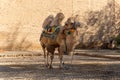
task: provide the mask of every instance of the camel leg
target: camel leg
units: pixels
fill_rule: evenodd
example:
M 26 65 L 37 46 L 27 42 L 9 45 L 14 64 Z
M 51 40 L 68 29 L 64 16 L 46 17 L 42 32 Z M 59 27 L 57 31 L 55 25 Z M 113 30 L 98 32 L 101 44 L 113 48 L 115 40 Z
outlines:
M 50 56 L 50 63 L 49 67 L 50 69 L 53 68 L 52 63 L 54 58 L 54 54 L 53 52 Z
M 49 52 L 47 50 L 47 54 L 46 63 L 46 67 L 50 66 L 49 65 Z
M 58 46 L 58 54 L 60 54 L 60 48 Z M 62 58 L 62 63 L 64 66 L 64 62 Z
M 63 50 L 61 46 L 60 48 L 59 58 L 60 60 L 60 69 L 63 68 L 63 62 L 62 64 L 63 60 Z
M 46 66 L 46 52 L 44 47 L 43 49 L 44 55 L 44 60 Z
M 46 49 L 45 45 L 42 45 L 42 47 L 44 55 L 44 62 L 45 66 L 48 66 L 48 52 L 46 55 Z M 46 59 L 46 57 L 47 57 L 47 58 Z
M 62 64 L 63 60 L 63 56 L 62 55 L 59 56 L 60 58 L 59 57 L 60 61 L 60 69 L 63 68 L 63 62 Z

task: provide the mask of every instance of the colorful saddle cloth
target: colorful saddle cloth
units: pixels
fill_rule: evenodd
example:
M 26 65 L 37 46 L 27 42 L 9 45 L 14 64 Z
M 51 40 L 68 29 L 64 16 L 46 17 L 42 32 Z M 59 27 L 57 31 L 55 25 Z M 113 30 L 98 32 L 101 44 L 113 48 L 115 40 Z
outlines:
M 55 39 L 57 36 L 60 30 L 60 26 L 54 27 L 55 26 L 51 27 L 47 27 L 43 30 L 42 35 L 42 36 L 47 37 L 53 39 Z

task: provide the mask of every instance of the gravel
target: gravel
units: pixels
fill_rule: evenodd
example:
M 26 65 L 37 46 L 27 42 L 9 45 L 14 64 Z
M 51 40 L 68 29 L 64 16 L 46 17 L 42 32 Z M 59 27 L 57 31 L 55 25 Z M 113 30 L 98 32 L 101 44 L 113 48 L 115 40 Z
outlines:
M 72 65 L 71 62 L 71 58 L 68 54 L 67 57 L 65 54 L 64 58 L 65 64 L 65 68 L 61 69 L 59 69 L 59 60 L 57 55 L 55 55 L 55 58 L 53 64 L 53 69 L 49 69 L 44 66 L 44 60 L 43 56 L 31 56 L 23 57 L 25 56 L 17 57 L 0 57 L 0 80 L 120 80 L 120 61 L 111 60 L 111 59 L 100 58 L 85 56 L 74 55 L 73 58 Z M 88 51 L 88 53 L 92 53 L 92 51 Z M 107 51 L 105 51 L 105 56 L 107 53 Z M 113 53 L 111 50 L 111 54 L 113 55 Z M 100 54 L 100 52 L 97 53 Z M 102 53 L 103 55 L 103 52 Z M 109 53 L 110 55 L 110 52 Z M 118 56 L 118 53 L 117 54 Z

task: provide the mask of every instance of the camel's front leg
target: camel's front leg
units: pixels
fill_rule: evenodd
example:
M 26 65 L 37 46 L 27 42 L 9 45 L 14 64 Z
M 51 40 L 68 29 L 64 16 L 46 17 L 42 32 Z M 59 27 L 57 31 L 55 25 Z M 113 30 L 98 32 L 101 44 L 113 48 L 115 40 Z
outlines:
M 60 55 L 60 68 L 63 68 L 63 62 L 62 64 L 63 58 L 63 57 L 64 56 Z
M 48 53 L 49 55 L 48 50 L 46 54 L 46 48 L 43 44 L 42 47 L 44 55 L 44 63 L 47 68 L 49 64 L 48 63 Z
M 61 45 L 59 53 L 60 64 L 60 68 L 61 68 L 65 67 L 63 65 L 63 51 L 64 53 L 63 48 Z
M 47 48 L 48 53 L 49 51 L 50 59 L 50 63 L 48 67 L 49 68 L 53 68 L 52 65 L 53 60 L 54 56 L 55 47 L 54 46 L 50 46 L 50 44 Z
M 47 50 L 47 55 L 45 59 L 45 66 L 48 67 L 49 65 L 49 52 Z
M 50 58 L 51 61 L 50 62 L 49 68 L 51 68 L 49 69 L 53 68 L 52 64 L 54 57 L 54 53 L 51 53 Z
M 45 48 L 43 48 L 44 56 L 44 63 L 46 66 L 46 52 Z
M 58 46 L 58 54 L 60 54 L 60 48 Z M 62 58 L 62 63 L 64 66 L 64 62 Z

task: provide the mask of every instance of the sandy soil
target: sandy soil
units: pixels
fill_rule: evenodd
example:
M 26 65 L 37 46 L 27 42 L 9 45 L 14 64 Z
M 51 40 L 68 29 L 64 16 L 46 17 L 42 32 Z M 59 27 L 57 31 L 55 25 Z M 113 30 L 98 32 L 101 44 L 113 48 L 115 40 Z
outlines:
M 57 55 L 56 55 L 54 60 L 53 67 L 54 67 L 53 69 L 49 69 L 45 68 L 44 63 L 44 61 L 43 56 L 28 56 L 10 57 L 0 57 L 0 80 L 120 80 L 120 61 L 118 60 L 109 59 L 105 58 L 92 57 L 86 56 L 74 55 L 73 58 L 72 65 L 71 62 L 71 57 L 69 56 L 64 56 L 65 66 L 65 68 L 63 69 L 59 69 L 59 60 Z M 97 51 L 99 52 L 89 50 L 85 51 L 84 50 L 80 52 L 90 53 L 89 54 L 93 53 L 105 55 L 118 56 L 120 56 L 120 55 L 119 51 Z

